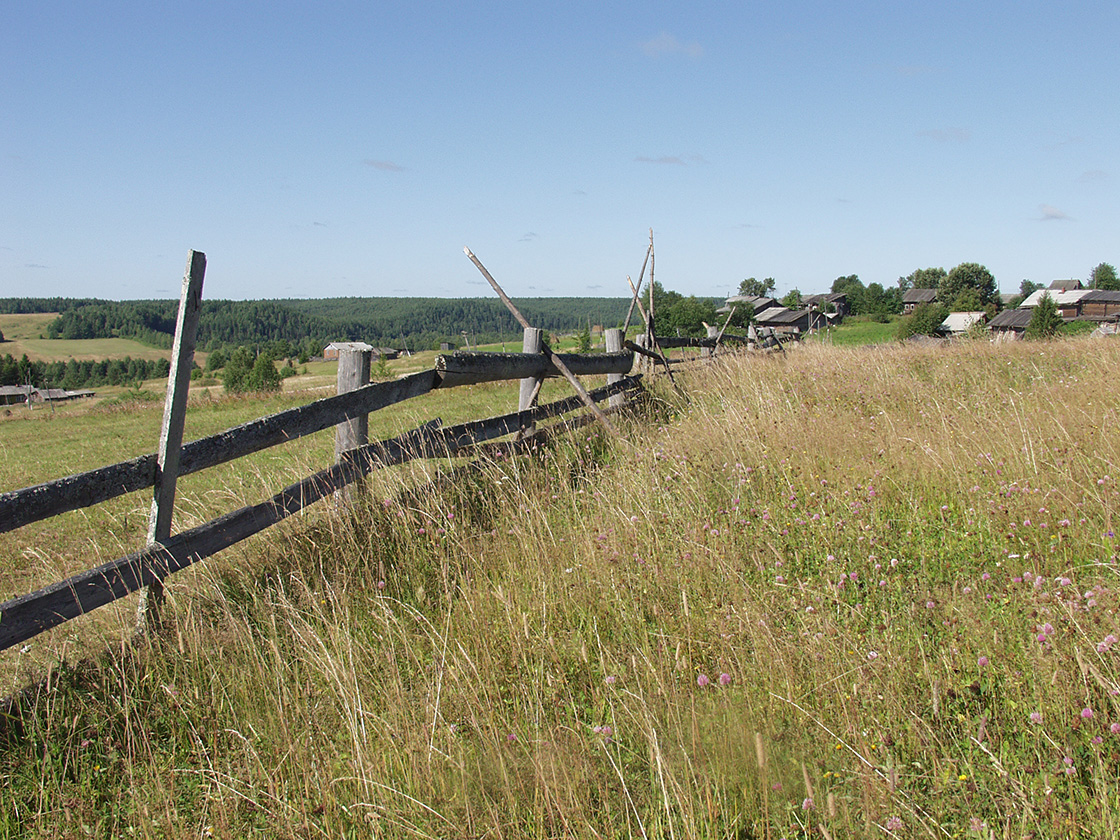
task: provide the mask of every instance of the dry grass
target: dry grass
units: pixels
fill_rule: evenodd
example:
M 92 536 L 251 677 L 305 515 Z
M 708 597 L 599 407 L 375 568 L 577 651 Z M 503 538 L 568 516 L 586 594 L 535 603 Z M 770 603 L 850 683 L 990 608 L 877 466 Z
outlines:
M 1100 837 L 1117 835 L 1120 728 L 1117 551 L 1112 531 L 1120 472 L 1120 444 L 1113 434 L 1120 402 L 1108 386 L 1120 345 L 1082 340 L 1039 345 L 963 345 L 950 349 L 804 347 L 787 355 L 734 359 L 685 375 L 688 404 L 667 393 L 626 430 L 629 446 L 587 432 L 527 460 L 489 463 L 414 493 L 406 489 L 451 467 L 435 463 L 371 481 L 357 509 L 307 516 L 190 573 L 170 587 L 173 622 L 163 637 L 57 673 L 9 719 L 0 776 L 0 835 L 398 837 Z

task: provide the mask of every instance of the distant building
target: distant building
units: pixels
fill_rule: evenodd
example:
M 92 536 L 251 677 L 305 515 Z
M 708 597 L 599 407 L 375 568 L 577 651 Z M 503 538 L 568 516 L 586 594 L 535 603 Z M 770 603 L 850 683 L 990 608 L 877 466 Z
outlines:
M 334 360 L 338 361 L 340 350 L 348 350 L 373 351 L 373 347 L 363 342 L 332 342 L 325 347 L 323 353 L 323 359 L 329 361 Z
M 981 311 L 950 313 L 938 328 L 938 333 L 951 337 L 965 334 L 975 326 L 984 324 L 987 317 L 985 312 Z
M 933 303 L 936 299 L 937 289 L 909 289 L 903 293 L 903 314 L 909 314 L 919 306 L 924 304 Z

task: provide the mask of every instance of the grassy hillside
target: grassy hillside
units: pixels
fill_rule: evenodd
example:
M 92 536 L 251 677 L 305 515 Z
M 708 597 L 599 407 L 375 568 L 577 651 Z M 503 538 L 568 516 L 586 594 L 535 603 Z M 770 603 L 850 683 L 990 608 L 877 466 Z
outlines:
M 0 331 L 6 340 L 0 344 L 0 355 L 11 355 L 17 359 L 26 354 L 30 360 L 43 362 L 66 361 L 73 358 L 79 361 L 123 358 L 128 357 L 149 360 L 170 357 L 170 351 L 154 348 L 129 339 L 112 338 L 77 340 L 50 339 L 46 337 L 46 326 L 57 318 L 57 313 L 0 314 Z
M 17 706 L 1 733 L 0 836 L 322 837 L 1108 837 L 1120 834 L 1120 587 L 1114 517 L 1120 516 L 1120 400 L 1106 384 L 1120 361 L 1120 342 L 1074 340 L 1043 344 L 963 344 L 951 348 L 802 346 L 783 355 L 730 359 L 680 375 L 690 400 L 660 391 L 649 415 L 624 425 L 625 441 L 588 430 L 527 460 L 500 461 L 412 494 L 404 487 L 452 468 L 438 463 L 371 480 L 356 510 L 320 509 L 177 579 L 170 587 L 171 623 L 160 637 L 60 672 Z M 65 653 L 65 633 L 34 642 Z

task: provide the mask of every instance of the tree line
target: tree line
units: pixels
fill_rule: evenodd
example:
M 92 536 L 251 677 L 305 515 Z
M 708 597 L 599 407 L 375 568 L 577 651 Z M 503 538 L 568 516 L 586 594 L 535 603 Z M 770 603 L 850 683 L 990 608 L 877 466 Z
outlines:
M 37 388 L 60 388 L 68 390 L 107 385 L 132 385 L 144 380 L 165 378 L 169 375 L 170 363 L 167 359 L 148 360 L 131 358 L 91 361 L 80 361 L 74 360 L 49 362 L 31 361 L 26 355 L 17 360 L 9 353 L 0 358 L 0 385 L 23 385 L 29 382 Z
M 201 308 L 197 341 L 202 350 L 284 342 L 317 352 L 330 341 L 359 341 L 402 349 L 437 349 L 443 342 L 463 343 L 464 332 L 470 344 L 520 339 L 522 329 L 500 301 L 489 299 L 390 298 L 384 297 L 259 301 L 204 301 Z M 109 301 L 96 299 L 0 298 L 0 313 L 58 312 L 59 316 L 46 327 L 51 338 L 80 339 L 122 337 L 164 349 L 171 347 L 178 304 L 177 300 Z M 571 332 L 586 322 L 612 326 L 624 318 L 630 301 L 620 298 L 515 298 L 517 306 L 531 322 L 550 332 Z

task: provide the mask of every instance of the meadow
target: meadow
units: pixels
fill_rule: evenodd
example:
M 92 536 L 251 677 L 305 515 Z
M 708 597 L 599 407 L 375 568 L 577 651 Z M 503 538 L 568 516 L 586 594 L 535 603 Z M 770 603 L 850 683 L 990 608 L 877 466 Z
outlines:
M 154 348 L 130 339 L 114 338 L 76 340 L 52 339 L 46 337 L 47 326 L 57 318 L 57 313 L 34 313 L 30 314 L 0 314 L 0 332 L 6 340 L 0 344 L 0 353 L 9 354 L 18 359 L 26 354 L 31 360 L 45 362 L 66 361 L 72 358 L 79 361 L 125 358 L 152 360 L 170 357 L 170 351 Z M 201 361 L 205 361 L 205 354 L 200 354 Z
M 0 724 L 0 837 L 567 837 L 776 838 L 841 837 L 1106 837 L 1120 834 L 1120 587 L 1113 517 L 1118 510 L 1120 396 L 1108 385 L 1120 360 L 1120 342 L 1082 339 L 1002 345 L 968 341 L 949 348 L 801 346 L 782 354 L 729 357 L 677 374 L 687 398 L 659 383 L 615 439 L 592 427 L 521 459 L 494 459 L 473 469 L 432 461 L 373 477 L 351 507 L 319 507 L 171 580 L 167 627 L 144 641 L 129 640 L 128 622 L 90 616 L 107 651 L 74 656 L 72 631 L 56 631 L 4 656 L 11 680 L 46 677 L 14 702 Z M 298 450 L 186 497 L 235 499 L 279 479 L 304 456 Z M 477 416 L 508 410 L 510 385 L 456 390 L 449 405 Z M 31 577 L 64 561 L 46 540 L 21 554 Z M 415 426 L 433 406 L 385 421 Z

